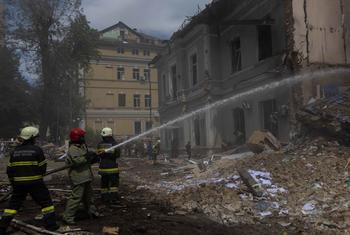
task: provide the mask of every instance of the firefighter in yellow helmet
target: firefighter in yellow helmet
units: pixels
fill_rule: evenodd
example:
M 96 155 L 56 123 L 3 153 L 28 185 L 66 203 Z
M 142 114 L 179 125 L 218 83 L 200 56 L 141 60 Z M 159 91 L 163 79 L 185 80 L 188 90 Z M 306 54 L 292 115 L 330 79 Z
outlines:
M 101 175 L 101 191 L 102 189 L 101 196 L 103 201 L 107 203 L 116 203 L 118 200 L 119 176 L 119 170 L 117 160 L 120 156 L 120 149 L 116 149 L 110 152 L 105 152 L 105 150 L 114 146 L 118 144 L 113 137 L 113 131 L 110 127 L 106 127 L 101 131 L 102 141 L 98 144 L 97 149 L 98 152 L 101 153 L 100 158 L 99 174 Z
M 34 127 L 27 127 L 22 129 L 18 139 L 19 139 L 19 143 L 11 153 L 7 169 L 7 173 L 13 190 L 11 198 L 8 207 L 5 209 L 0 221 L 0 234 L 6 234 L 6 231 L 11 221 L 21 207 L 23 202 L 28 194 L 32 197 L 35 202 L 40 205 L 43 215 L 43 219 L 46 229 L 51 230 L 57 230 L 59 227 L 56 222 L 56 216 L 54 207 L 48 190 L 43 180 L 43 177 L 46 172 L 47 163 L 43 152 L 41 148 L 35 145 L 35 141 L 39 134 L 39 130 Z

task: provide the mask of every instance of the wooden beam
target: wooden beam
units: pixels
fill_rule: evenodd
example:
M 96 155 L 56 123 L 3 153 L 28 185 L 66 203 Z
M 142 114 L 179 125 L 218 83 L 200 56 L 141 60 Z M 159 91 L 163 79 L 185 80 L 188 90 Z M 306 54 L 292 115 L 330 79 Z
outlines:
M 15 228 L 16 229 L 20 230 L 26 233 L 35 235 L 38 234 L 55 235 L 62 235 L 62 233 L 53 232 L 39 227 L 33 226 L 35 225 L 28 224 L 24 222 L 19 220 L 13 219 L 11 223 L 11 227 Z
M 263 189 L 262 189 L 260 184 L 257 182 L 255 180 L 249 173 L 247 170 L 243 169 L 242 169 L 238 171 L 238 172 L 244 184 L 248 187 L 249 191 L 251 191 L 252 194 L 259 197 L 263 196 Z

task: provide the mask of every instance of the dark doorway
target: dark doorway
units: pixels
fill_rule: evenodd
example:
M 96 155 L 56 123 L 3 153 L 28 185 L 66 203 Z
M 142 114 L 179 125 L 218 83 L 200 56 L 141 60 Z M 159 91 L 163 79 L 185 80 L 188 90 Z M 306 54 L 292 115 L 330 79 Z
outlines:
M 239 144 L 240 145 L 245 143 L 246 138 L 245 123 L 245 119 L 244 110 L 241 108 L 237 108 L 233 110 L 234 132 L 233 130 L 233 133 L 235 137 L 235 144 Z

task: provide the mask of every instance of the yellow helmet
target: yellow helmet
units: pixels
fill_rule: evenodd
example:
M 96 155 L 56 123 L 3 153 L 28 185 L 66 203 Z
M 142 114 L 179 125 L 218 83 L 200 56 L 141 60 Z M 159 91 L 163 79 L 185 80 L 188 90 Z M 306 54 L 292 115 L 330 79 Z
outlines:
M 20 134 L 19 136 L 21 139 L 28 140 L 32 138 L 38 137 L 39 133 L 39 130 L 35 127 L 29 126 L 31 127 L 26 127 L 22 129 Z
M 104 137 L 113 136 L 113 132 L 111 128 L 107 127 L 106 127 L 104 128 L 103 128 L 101 132 L 101 136 Z

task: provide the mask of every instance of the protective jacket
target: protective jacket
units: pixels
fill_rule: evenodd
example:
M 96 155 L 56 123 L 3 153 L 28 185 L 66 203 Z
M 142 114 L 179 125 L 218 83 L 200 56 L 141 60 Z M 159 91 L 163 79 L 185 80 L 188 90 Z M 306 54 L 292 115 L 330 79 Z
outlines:
M 41 148 L 29 142 L 25 142 L 18 146 L 10 153 L 10 157 L 7 169 L 7 173 L 10 180 L 13 184 L 18 185 L 29 184 L 42 181 L 44 175 L 46 171 L 47 163 L 43 152 Z
M 114 151 L 106 153 L 101 153 L 100 158 L 99 174 L 114 174 L 119 173 L 119 170 L 118 165 L 116 161 L 120 156 L 120 149 L 115 149 Z M 104 140 L 98 144 L 97 149 L 98 152 L 102 152 L 107 149 L 117 145 L 117 143 L 112 136 L 107 138 L 104 138 Z
M 88 155 L 89 155 L 88 150 L 85 144 L 71 144 L 68 150 L 66 161 L 66 164 L 71 166 L 68 171 L 68 174 L 71 181 L 73 185 L 77 185 L 92 181 L 93 177 L 93 175 L 91 169 L 91 162 Z

